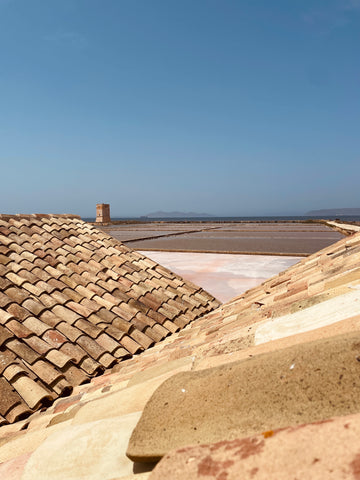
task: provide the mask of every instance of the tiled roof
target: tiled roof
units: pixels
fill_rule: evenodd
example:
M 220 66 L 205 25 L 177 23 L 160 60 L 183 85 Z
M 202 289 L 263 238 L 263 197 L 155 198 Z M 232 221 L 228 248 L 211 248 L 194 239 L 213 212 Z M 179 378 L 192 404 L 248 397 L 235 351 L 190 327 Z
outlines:
M 69 395 L 75 386 L 83 383 L 119 362 L 152 346 L 185 326 L 196 318 L 218 306 L 219 302 L 202 289 L 174 274 L 143 255 L 133 251 L 110 236 L 83 221 L 78 216 L 44 215 L 0 215 L 0 424 L 11 423 L 50 403 L 57 397 Z
M 59 480 L 66 478 L 157 480 L 170 478 L 247 479 L 357 479 L 360 471 L 358 444 L 360 410 L 358 396 L 360 346 L 360 234 L 355 234 L 303 260 L 298 264 L 190 324 L 150 349 L 113 367 L 111 372 L 92 380 L 90 384 L 76 387 L 72 396 L 57 400 L 44 412 L 37 412 L 25 420 L 0 427 L 0 477 L 16 480 Z M 169 452 L 155 468 L 129 460 L 125 452 L 134 459 L 155 458 Z M 134 438 L 141 438 L 141 451 L 135 451 Z

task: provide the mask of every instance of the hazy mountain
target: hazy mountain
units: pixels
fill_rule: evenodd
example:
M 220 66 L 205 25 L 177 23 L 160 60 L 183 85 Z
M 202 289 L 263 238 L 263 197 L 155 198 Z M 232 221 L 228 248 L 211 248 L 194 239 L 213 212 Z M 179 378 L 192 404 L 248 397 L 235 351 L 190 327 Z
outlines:
M 330 209 L 312 210 L 306 213 L 306 215 L 311 216 L 323 216 L 321 215 L 328 216 L 356 216 L 360 215 L 360 208 L 333 208 L 335 209 Z

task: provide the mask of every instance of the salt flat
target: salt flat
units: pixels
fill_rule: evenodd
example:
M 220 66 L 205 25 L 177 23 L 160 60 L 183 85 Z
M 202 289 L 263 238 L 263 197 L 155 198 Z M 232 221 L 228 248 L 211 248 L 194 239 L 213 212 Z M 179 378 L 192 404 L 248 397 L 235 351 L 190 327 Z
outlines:
M 130 247 L 139 250 L 177 251 L 225 253 L 240 253 L 286 255 L 295 256 L 300 255 L 304 256 L 320 250 L 343 238 L 342 234 L 323 224 L 292 222 L 285 223 L 277 222 L 262 223 L 250 222 L 217 223 L 211 222 L 193 222 L 185 223 L 163 222 L 150 222 L 152 223 L 120 224 L 99 227 L 103 230 L 126 244 Z
M 225 302 L 253 287 L 260 284 L 268 278 L 275 275 L 301 260 L 301 257 L 291 256 L 256 255 L 226 254 L 182 252 L 170 252 L 142 251 L 140 252 L 174 272 L 202 287 L 221 301 Z

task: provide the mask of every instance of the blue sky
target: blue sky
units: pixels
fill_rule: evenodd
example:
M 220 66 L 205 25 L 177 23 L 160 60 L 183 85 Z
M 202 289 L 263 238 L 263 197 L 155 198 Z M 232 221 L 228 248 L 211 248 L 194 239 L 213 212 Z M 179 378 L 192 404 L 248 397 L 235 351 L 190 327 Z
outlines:
M 0 213 L 76 213 L 86 217 L 95 215 L 95 203 L 110 203 L 112 216 L 139 216 L 157 210 L 206 212 L 218 215 L 296 215 L 314 209 L 338 207 L 359 207 L 360 149 L 360 0 L 63 0 L 0 0 L 0 154 L 1 170 Z

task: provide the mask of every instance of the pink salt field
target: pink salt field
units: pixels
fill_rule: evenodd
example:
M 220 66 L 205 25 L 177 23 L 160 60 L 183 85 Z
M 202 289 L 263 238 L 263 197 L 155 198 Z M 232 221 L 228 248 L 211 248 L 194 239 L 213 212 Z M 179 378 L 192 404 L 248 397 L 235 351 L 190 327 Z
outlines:
M 291 256 L 257 255 L 225 254 L 208 253 L 174 252 L 142 251 L 143 254 L 181 276 L 185 279 L 199 285 L 213 295 L 222 302 L 226 302 L 249 289 L 259 285 L 267 279 L 286 269 L 301 260 L 301 257 Z

